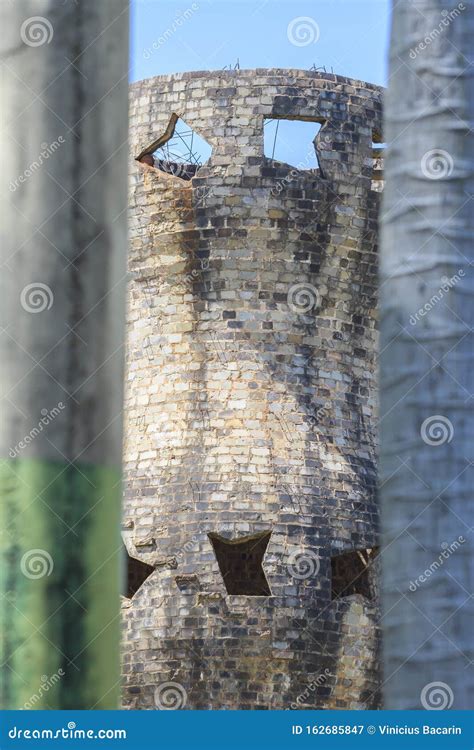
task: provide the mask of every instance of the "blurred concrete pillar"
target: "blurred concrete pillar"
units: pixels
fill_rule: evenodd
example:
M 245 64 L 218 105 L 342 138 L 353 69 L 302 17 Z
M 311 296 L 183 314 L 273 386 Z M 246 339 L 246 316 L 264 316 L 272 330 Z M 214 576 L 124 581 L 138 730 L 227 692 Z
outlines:
M 2 131 L 1 150 L 3 185 L 1 300 L 1 376 L 3 401 L 1 427 L 1 551 L 2 706 L 6 708 L 116 708 L 119 683 L 119 631 L 122 368 L 124 335 L 124 292 L 126 277 L 126 200 L 128 3 L 124 0 L 19 0 L 2 4 Z
M 384 136 L 389 144 L 383 166 L 386 178 L 382 212 L 380 310 L 381 326 L 380 495 L 382 518 L 384 689 L 386 709 L 471 709 L 474 699 L 472 623 L 474 619 L 472 515 L 474 421 L 472 415 L 474 388 L 474 276 L 473 272 L 474 194 L 474 82 L 471 56 L 474 21 L 474 0 L 445 7 L 442 0 L 397 0 L 393 5 L 389 84 L 386 98 Z

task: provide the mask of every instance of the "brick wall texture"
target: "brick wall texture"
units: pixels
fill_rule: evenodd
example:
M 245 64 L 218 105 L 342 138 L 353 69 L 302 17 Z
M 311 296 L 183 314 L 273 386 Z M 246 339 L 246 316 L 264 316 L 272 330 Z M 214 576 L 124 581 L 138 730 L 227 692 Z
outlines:
M 130 232 L 123 537 L 129 555 L 154 568 L 132 598 L 123 599 L 123 705 L 128 708 L 243 709 L 375 708 L 378 704 L 378 602 L 358 592 L 332 597 L 331 558 L 346 552 L 375 548 L 378 534 L 375 482 L 377 219 L 379 195 L 372 182 L 372 141 L 381 138 L 381 90 L 373 85 L 330 74 L 295 70 L 259 70 L 247 71 L 197 72 L 155 77 L 131 85 Z M 136 161 L 136 156 L 165 131 L 174 112 L 213 146 L 212 158 L 189 181 Z M 264 118 L 298 119 L 322 123 L 315 143 L 320 169 L 299 169 L 263 157 Z M 235 542 L 255 535 L 259 547 L 249 554 L 249 540 L 242 547 L 242 569 L 237 574 L 239 586 L 261 574 L 261 555 L 270 534 L 263 556 L 263 572 L 271 595 L 229 594 L 209 534 L 218 536 L 217 548 L 230 548 L 229 570 L 239 568 Z

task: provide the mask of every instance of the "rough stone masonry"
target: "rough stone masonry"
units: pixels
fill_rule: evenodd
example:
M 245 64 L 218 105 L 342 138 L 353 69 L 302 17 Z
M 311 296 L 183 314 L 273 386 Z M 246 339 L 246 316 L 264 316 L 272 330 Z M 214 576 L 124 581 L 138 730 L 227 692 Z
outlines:
M 380 195 L 374 182 L 374 143 L 381 142 L 381 90 L 376 86 L 327 73 L 291 70 L 196 72 L 156 77 L 131 85 L 131 229 L 125 421 L 125 490 L 123 536 L 128 555 L 129 585 L 123 601 L 123 706 L 141 709 L 210 709 L 373 708 L 378 706 L 377 509 L 375 499 L 377 212 Z M 264 119 L 306 120 L 322 125 L 315 141 L 319 169 L 301 169 L 263 157 Z M 196 170 L 185 167 L 170 173 L 153 165 L 152 150 L 171 135 L 178 116 L 213 147 L 211 159 Z

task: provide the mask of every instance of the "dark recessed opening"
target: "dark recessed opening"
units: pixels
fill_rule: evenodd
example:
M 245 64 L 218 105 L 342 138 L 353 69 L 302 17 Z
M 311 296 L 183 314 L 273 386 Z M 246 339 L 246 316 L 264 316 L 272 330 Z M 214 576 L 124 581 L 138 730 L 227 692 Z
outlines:
M 378 548 L 354 550 L 331 557 L 332 595 L 332 600 L 355 594 L 360 594 L 370 600 L 374 600 L 375 596 L 375 578 L 372 564 L 374 559 L 378 553 Z
M 212 150 L 210 144 L 174 113 L 171 117 L 165 132 L 148 146 L 136 157 L 138 161 L 152 167 L 185 180 L 192 180 L 200 166 L 209 160 Z
M 212 533 L 208 534 L 228 593 L 235 595 L 260 596 L 270 596 L 271 592 L 262 567 L 263 558 L 272 532 L 269 531 L 233 540 L 227 539 L 217 534 Z
M 125 592 L 124 595 L 127 598 L 132 598 L 145 581 L 151 574 L 154 570 L 153 566 L 147 564 L 129 555 L 127 550 L 125 548 L 126 570 Z

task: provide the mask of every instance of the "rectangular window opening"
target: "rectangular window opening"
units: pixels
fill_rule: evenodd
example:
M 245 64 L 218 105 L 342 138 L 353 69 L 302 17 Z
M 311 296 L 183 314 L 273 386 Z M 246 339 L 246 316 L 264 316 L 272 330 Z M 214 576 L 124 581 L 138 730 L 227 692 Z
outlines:
M 264 157 L 292 166 L 301 171 L 319 169 L 315 140 L 321 128 L 321 122 L 293 119 L 273 118 L 265 118 L 264 123 Z

